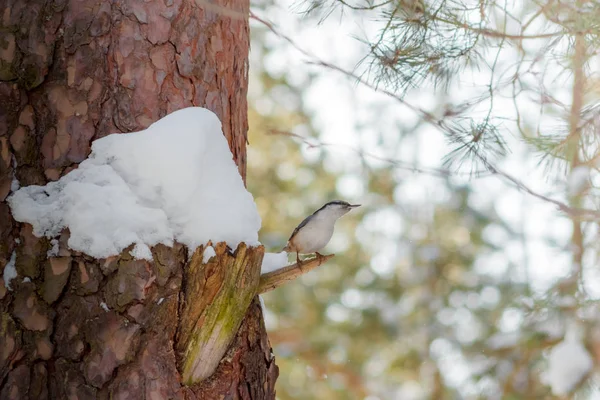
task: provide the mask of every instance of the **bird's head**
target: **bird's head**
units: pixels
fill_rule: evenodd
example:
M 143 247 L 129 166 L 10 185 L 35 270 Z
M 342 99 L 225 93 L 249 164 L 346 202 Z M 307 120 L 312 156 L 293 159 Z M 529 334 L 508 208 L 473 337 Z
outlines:
M 321 212 L 329 214 L 338 218 L 344 215 L 353 209 L 360 206 L 360 204 L 356 204 L 354 205 L 344 201 L 339 200 L 335 200 L 327 203 L 319 210 L 316 212 L 319 213 Z

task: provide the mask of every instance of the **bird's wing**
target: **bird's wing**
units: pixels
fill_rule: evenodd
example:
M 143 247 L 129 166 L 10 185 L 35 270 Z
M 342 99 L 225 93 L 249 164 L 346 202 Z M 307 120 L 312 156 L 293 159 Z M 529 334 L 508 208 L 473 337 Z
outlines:
M 292 239 L 302 227 L 304 227 L 309 221 L 311 216 L 307 217 L 295 228 L 290 237 L 288 240 L 288 242 L 292 240 Z

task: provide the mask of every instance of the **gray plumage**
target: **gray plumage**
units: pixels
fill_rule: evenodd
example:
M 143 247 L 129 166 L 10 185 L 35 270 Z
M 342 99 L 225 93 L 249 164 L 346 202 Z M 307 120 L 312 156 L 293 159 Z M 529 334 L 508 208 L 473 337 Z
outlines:
M 353 208 L 361 205 L 352 205 L 344 201 L 337 200 L 325 204 L 308 217 L 303 220 L 294 230 L 288 241 L 287 245 L 283 250 L 289 252 L 295 252 L 297 256 L 297 260 L 299 263 L 299 254 L 304 254 L 315 253 L 320 256 L 318 252 L 328 244 L 333 234 L 335 222 Z

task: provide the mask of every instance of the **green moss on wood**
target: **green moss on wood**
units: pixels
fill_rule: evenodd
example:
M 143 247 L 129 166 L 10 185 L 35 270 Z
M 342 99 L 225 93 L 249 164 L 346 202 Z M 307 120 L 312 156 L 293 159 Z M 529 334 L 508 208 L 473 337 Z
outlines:
M 264 252 L 264 247 L 247 248 L 245 244 L 240 244 L 234 254 L 230 254 L 225 243 L 220 243 L 215 246 L 216 257 L 211 258 L 207 264 L 202 264 L 204 248 L 198 248 L 191 260 L 184 277 L 184 301 L 181 307 L 181 316 L 177 344 L 180 370 L 183 382 L 188 385 L 197 383 L 210 376 L 215 370 L 237 332 L 251 302 L 256 293 L 260 276 L 260 268 Z

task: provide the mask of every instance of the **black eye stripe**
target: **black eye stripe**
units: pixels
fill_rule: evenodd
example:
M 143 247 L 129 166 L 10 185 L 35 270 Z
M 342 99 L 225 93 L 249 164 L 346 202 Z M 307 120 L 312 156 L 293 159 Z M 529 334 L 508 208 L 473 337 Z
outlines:
M 325 206 L 330 205 L 334 205 L 349 206 L 350 204 L 344 201 L 336 200 L 325 204 Z

